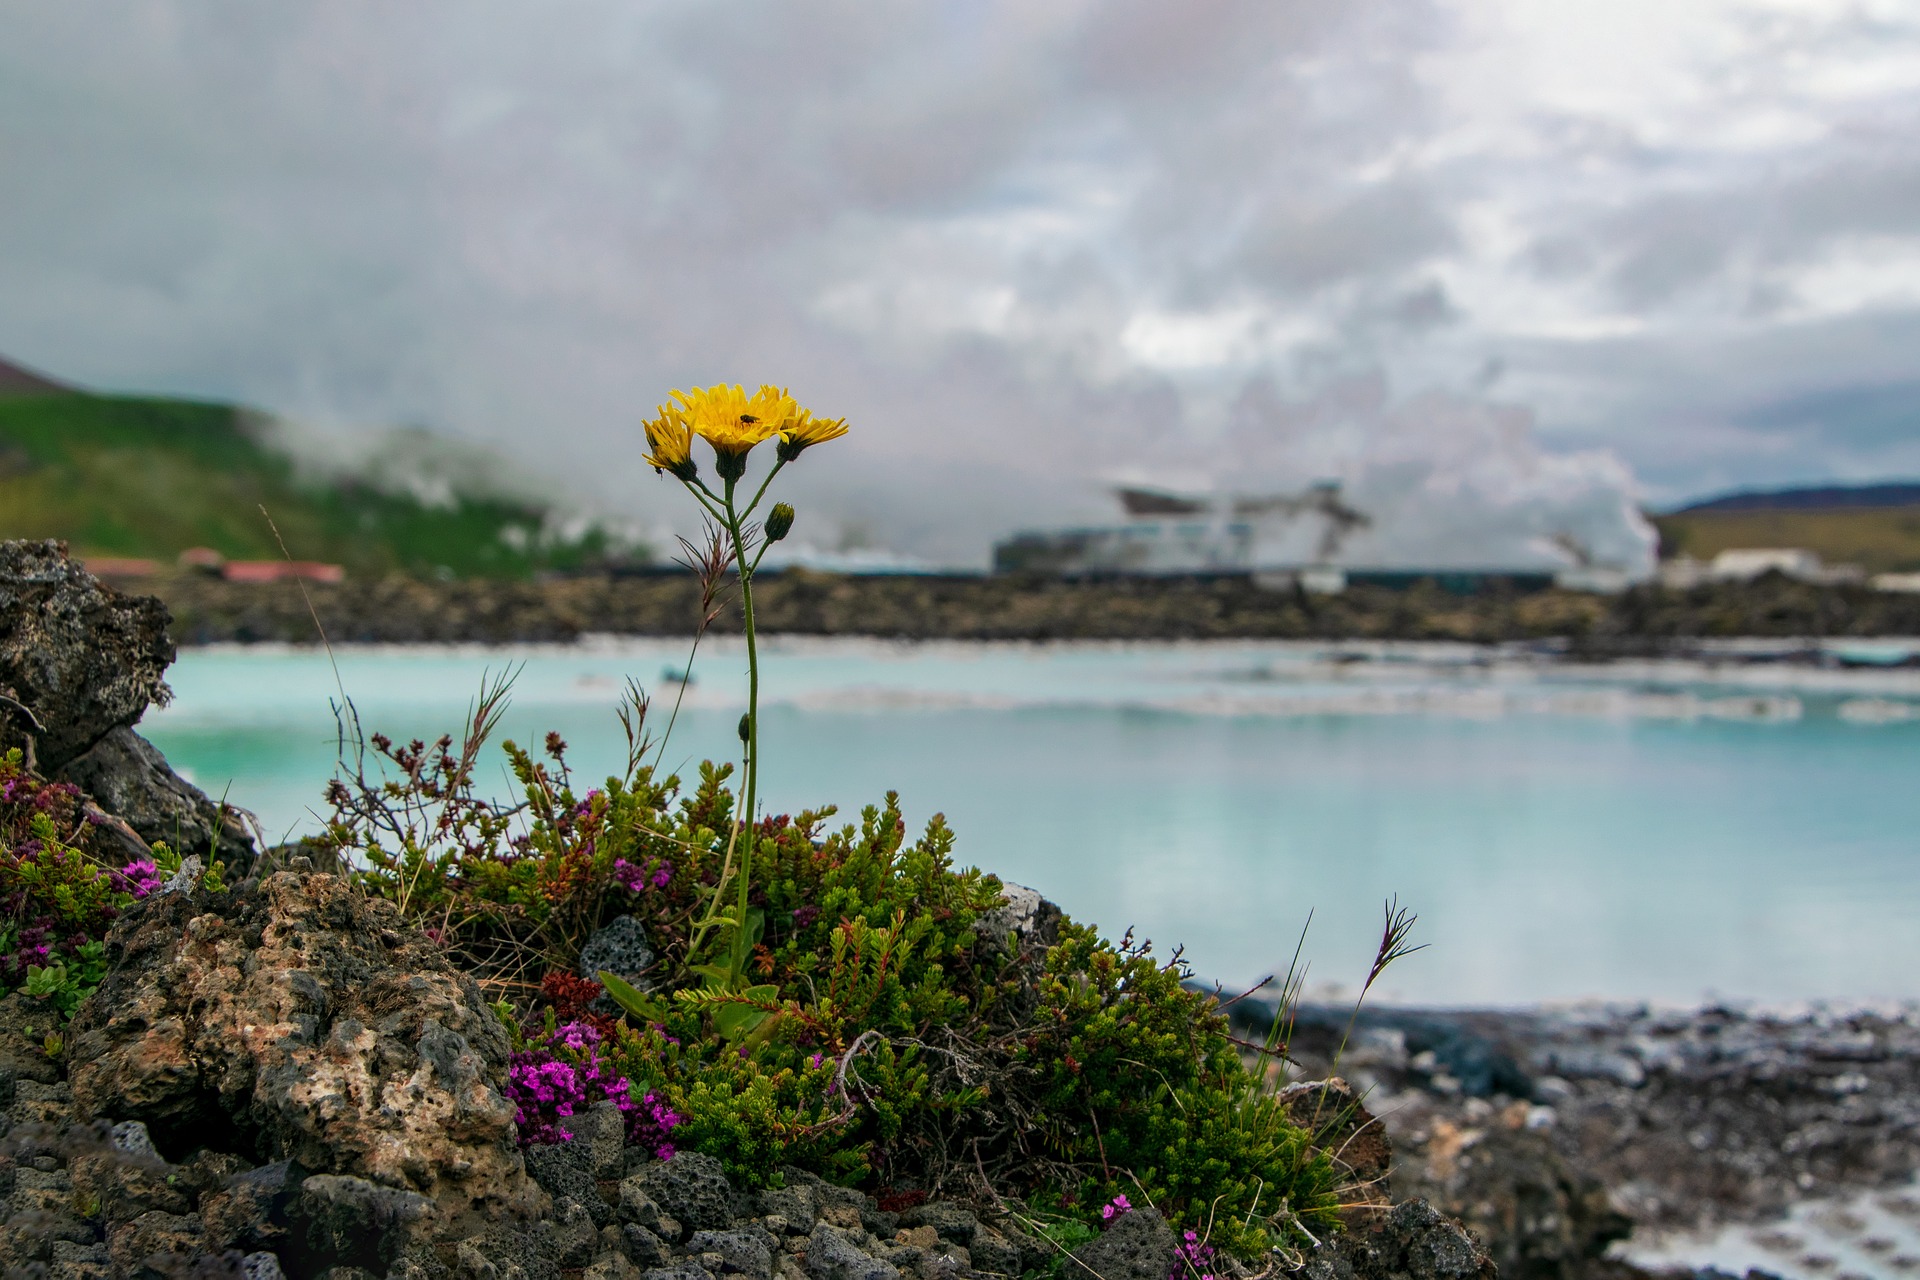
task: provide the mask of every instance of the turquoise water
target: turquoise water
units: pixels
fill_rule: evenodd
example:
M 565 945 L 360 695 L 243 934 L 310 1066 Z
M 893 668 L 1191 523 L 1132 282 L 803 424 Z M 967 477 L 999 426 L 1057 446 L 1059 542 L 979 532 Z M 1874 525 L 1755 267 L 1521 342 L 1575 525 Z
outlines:
M 1595 997 L 1660 1001 L 1920 998 L 1920 675 L 1654 664 L 1585 670 L 1439 647 L 1392 647 L 1335 654 L 1285 645 L 1023 646 L 788 642 L 771 646 L 764 685 L 765 791 L 776 810 L 839 804 L 846 815 L 896 788 L 912 824 L 943 811 L 957 831 L 959 858 L 1037 888 L 1114 935 L 1131 925 L 1163 947 L 1180 942 L 1199 973 L 1233 985 L 1284 967 L 1310 911 L 1311 983 L 1352 985 L 1366 971 L 1388 895 L 1419 912 L 1423 950 L 1388 973 L 1387 999 L 1470 1004 Z M 273 838 L 310 829 L 335 757 L 335 677 L 324 654 L 279 648 L 185 652 L 171 675 L 177 701 L 142 727 L 203 788 L 256 811 Z M 523 663 L 503 733 L 526 743 L 558 730 L 583 774 L 603 776 L 624 752 L 613 709 L 627 675 L 652 688 L 685 659 L 681 645 L 634 643 L 520 650 L 342 649 L 338 670 L 367 727 L 401 739 L 457 730 L 483 672 Z M 704 650 L 666 755 L 671 768 L 730 752 L 744 695 L 738 646 Z

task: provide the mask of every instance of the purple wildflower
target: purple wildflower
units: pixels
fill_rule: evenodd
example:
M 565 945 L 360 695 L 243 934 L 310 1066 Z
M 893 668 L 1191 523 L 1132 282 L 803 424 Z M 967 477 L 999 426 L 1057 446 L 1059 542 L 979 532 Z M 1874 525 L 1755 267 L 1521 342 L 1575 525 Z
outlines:
M 151 859 L 142 859 L 127 864 L 112 873 L 114 886 L 118 890 L 129 893 L 136 899 L 143 899 L 155 891 L 165 882 L 165 878 Z
M 556 1029 L 547 1046 L 515 1053 L 510 1057 L 507 1099 L 515 1105 L 520 1146 L 545 1145 L 571 1141 L 574 1135 L 567 1121 L 602 1100 L 612 1100 L 625 1119 L 628 1142 L 652 1148 L 660 1159 L 670 1159 L 674 1151 L 668 1135 L 682 1120 L 652 1091 L 636 1101 L 630 1081 L 596 1053 L 602 1034 L 588 1022 L 573 1022 Z M 561 1055 L 584 1055 L 584 1062 Z
M 1101 1208 L 1101 1216 L 1104 1221 L 1110 1221 L 1131 1211 L 1132 1207 L 1128 1198 L 1125 1194 L 1120 1194 Z
M 664 888 L 670 883 L 673 871 L 671 863 L 662 861 L 651 865 L 651 869 L 645 869 L 622 858 L 615 861 L 612 874 L 615 883 L 629 892 L 638 893 L 649 887 L 657 889 Z
M 1213 1246 L 1201 1240 L 1195 1231 L 1190 1229 L 1184 1232 L 1183 1238 L 1176 1246 L 1174 1267 L 1168 1280 L 1216 1280 L 1212 1271 L 1216 1257 L 1216 1251 Z

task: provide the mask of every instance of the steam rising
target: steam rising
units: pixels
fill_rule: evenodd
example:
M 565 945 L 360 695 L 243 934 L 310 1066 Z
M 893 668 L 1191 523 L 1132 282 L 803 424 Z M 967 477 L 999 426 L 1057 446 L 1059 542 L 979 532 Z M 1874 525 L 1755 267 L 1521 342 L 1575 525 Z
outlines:
M 1560 568 L 1595 563 L 1642 575 L 1652 570 L 1657 535 L 1640 512 L 1638 486 L 1626 465 L 1607 450 L 1549 452 L 1537 440 L 1531 411 L 1435 391 L 1395 402 L 1379 379 L 1362 379 L 1336 387 L 1312 402 L 1292 406 L 1258 394 L 1248 397 L 1219 452 L 1224 463 L 1212 472 L 1215 487 L 1236 491 L 1296 489 L 1314 482 L 1338 480 L 1345 502 L 1369 518 L 1338 540 L 1337 563 L 1392 568 Z M 1320 559 L 1317 546 L 1303 545 L 1293 560 Z M 1318 526 L 1305 521 L 1300 534 L 1317 533 Z

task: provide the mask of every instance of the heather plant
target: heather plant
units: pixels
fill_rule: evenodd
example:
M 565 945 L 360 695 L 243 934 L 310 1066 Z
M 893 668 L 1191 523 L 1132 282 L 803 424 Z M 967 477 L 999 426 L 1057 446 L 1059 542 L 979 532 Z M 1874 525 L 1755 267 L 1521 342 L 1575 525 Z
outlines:
M 46 781 L 28 770 L 18 749 L 0 756 L 0 997 L 19 989 L 67 1018 L 106 975 L 104 936 L 119 912 L 158 888 L 164 877 L 152 858 L 112 869 L 91 854 L 93 822 L 81 805 L 80 791 L 69 784 Z M 165 845 L 155 848 L 156 857 L 178 867 Z

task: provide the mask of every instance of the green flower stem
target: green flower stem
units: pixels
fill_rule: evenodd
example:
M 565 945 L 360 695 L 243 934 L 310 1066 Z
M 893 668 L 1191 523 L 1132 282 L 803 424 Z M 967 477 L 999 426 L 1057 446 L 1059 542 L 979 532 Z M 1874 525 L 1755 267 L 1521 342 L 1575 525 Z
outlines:
M 743 832 L 736 829 L 733 840 L 743 835 L 735 896 L 734 928 L 729 967 L 733 986 L 743 985 L 749 954 L 747 919 L 752 859 L 756 840 L 754 825 L 757 810 L 758 710 L 759 667 L 751 581 L 765 547 L 748 562 L 745 520 L 756 508 L 786 460 L 778 459 L 743 510 L 735 505 L 737 478 L 726 478 L 723 490 L 716 494 L 697 478 L 685 483 L 688 490 L 722 523 L 731 541 L 740 581 L 743 622 L 749 661 L 749 700 L 745 767 L 746 779 L 742 818 Z M 725 889 L 724 879 L 716 888 L 705 917 L 696 929 L 694 937 L 696 944 L 712 926 Z
M 752 595 L 752 567 L 748 564 L 741 516 L 734 508 L 735 481 L 729 480 L 726 485 L 724 503 L 740 576 L 742 612 L 749 662 L 749 707 L 747 715 L 746 793 L 744 814 L 745 836 L 738 876 L 734 938 L 731 971 L 737 985 L 745 973 L 747 955 L 747 916 L 750 875 L 755 843 L 758 750 L 757 745 L 757 711 L 759 680 L 756 633 Z M 764 481 L 754 500 L 755 505 L 767 487 Z

